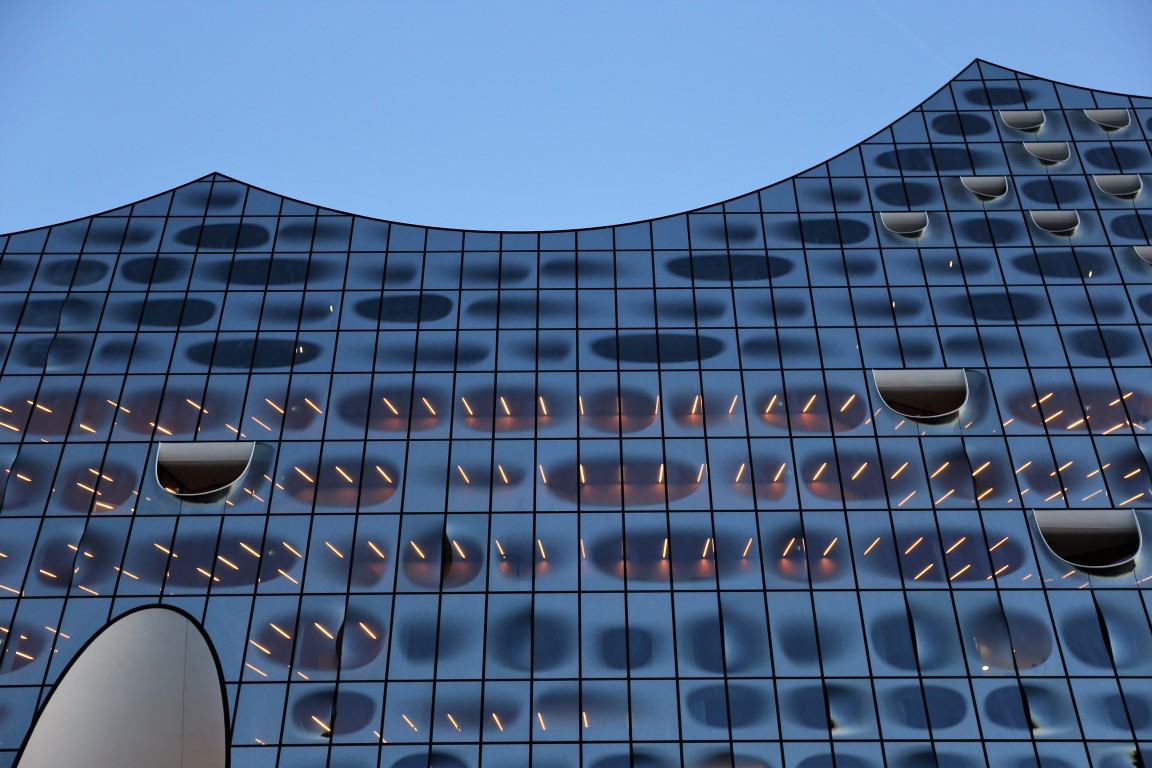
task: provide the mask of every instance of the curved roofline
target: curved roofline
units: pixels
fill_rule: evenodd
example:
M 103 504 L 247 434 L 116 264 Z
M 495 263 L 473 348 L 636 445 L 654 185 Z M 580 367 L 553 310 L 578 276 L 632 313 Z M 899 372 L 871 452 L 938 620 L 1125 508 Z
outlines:
M 928 100 L 957 80 L 961 74 L 976 64 L 987 64 L 1026 78 L 1046 81 L 1058 85 L 1129 98 L 1148 98 L 1152 97 L 1094 88 L 1039 76 L 976 57 L 948 79 L 938 88 L 905 112 L 895 117 L 878 130 L 802 170 L 770 183 L 718 201 L 667 214 L 608 224 L 582 227 L 550 229 L 484 229 L 449 227 L 421 224 L 360 214 L 333 208 L 279 193 L 216 171 L 151 195 L 101 211 L 46 225 L 0 234 L 4 237 L 42 230 L 104 215 L 158 196 L 168 194 L 200 182 L 208 181 L 215 175 L 232 182 L 243 184 L 249 188 L 299 204 L 330 211 L 336 214 L 356 217 L 382 223 L 448 232 L 495 234 L 543 234 L 591 231 L 629 226 L 672 218 L 723 205 L 803 175 L 860 145 L 869 141 L 921 107 Z

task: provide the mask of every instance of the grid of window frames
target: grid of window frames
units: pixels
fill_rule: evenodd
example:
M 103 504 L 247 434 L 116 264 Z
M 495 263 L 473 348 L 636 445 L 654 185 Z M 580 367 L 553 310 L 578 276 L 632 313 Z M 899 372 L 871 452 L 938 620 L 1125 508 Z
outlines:
M 603 229 L 534 233 L 457 232 L 364 219 L 292 201 L 217 175 L 106 214 L 1 238 L 0 273 L 0 765 L 11 765 L 39 705 L 84 644 L 114 617 L 143 604 L 171 604 L 201 621 L 222 663 L 235 766 L 832 766 L 1127 766 L 1152 737 L 1151 561 L 1100 575 L 1057 559 L 1036 530 L 1036 509 L 1135 510 L 1141 525 L 1150 500 L 1152 266 L 1139 256 L 1152 234 L 1152 197 L 1106 192 L 1109 177 L 1152 181 L 1152 101 L 1058 85 L 979 62 L 889 128 L 811 171 L 740 198 L 690 213 Z M 255 441 L 254 463 L 227 499 L 200 504 L 167 494 L 154 475 L 158 444 L 167 441 Z M 965 369 L 968 398 L 958 417 L 926 422 L 894 413 L 877 395 L 872 369 Z M 899 235 L 880 212 L 923 212 L 925 226 Z M 1002 194 L 975 194 L 963 177 L 1003 177 Z M 1041 111 L 1043 125 L 1019 130 L 1001 110 Z M 1044 219 L 1049 211 L 1076 212 L 1074 229 Z

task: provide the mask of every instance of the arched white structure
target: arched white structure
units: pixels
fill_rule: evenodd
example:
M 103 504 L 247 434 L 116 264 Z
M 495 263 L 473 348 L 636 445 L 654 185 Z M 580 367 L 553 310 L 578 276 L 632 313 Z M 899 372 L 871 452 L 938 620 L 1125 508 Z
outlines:
M 24 745 L 16 764 L 17 768 L 61 768 L 68 765 L 89 768 L 226 768 L 228 739 L 223 689 L 214 653 L 200 628 L 181 611 L 154 605 L 126 614 L 105 627 L 77 656 L 53 690 Z

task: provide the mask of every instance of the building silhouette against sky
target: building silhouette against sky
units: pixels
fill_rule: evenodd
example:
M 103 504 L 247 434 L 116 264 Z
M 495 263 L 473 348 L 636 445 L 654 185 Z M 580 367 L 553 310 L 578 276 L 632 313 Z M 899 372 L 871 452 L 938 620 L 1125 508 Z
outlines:
M 0 765 L 395 766 L 741 766 L 1118 766 L 1139 764 L 1152 730 L 1152 630 L 1145 593 L 1152 565 L 1139 549 L 1150 503 L 1152 211 L 1142 185 L 1152 170 L 1152 100 L 1069 87 L 978 61 L 889 128 L 800 176 L 694 212 L 594 230 L 504 233 L 435 229 L 362 218 L 283 198 L 218 174 L 104 214 L 0 238 L 0 484 Z M 782 115 L 800 130 L 836 115 Z

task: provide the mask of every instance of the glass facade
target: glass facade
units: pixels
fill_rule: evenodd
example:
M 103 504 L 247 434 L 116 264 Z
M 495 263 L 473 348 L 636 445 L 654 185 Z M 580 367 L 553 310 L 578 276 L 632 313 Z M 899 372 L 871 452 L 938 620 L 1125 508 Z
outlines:
M 602 229 L 524 233 L 455 231 L 379 221 L 318 208 L 215 175 L 99 216 L 0 237 L 0 766 L 13 765 L 46 696 L 100 628 L 131 609 L 164 603 L 197 620 L 218 656 L 236 768 L 327 766 L 701 766 L 1116 766 L 1137 764 L 1152 738 L 1152 560 L 1137 551 L 1150 500 L 1152 204 L 1140 181 L 1152 172 L 1152 100 L 1074 88 L 978 62 L 889 128 L 812 170 L 750 194 L 689 213 Z

